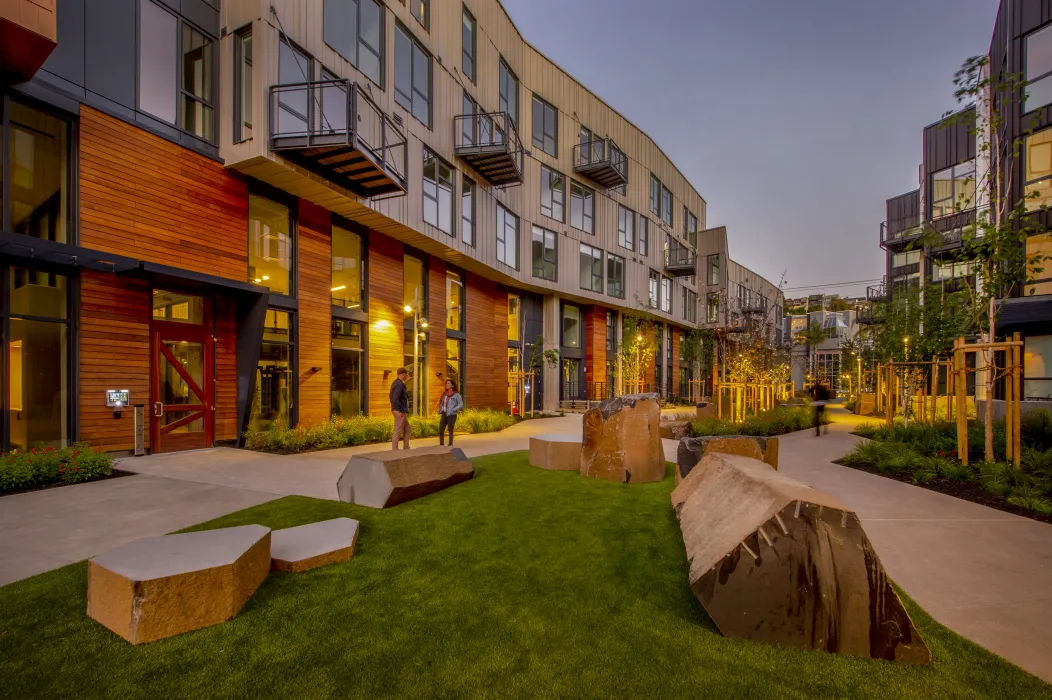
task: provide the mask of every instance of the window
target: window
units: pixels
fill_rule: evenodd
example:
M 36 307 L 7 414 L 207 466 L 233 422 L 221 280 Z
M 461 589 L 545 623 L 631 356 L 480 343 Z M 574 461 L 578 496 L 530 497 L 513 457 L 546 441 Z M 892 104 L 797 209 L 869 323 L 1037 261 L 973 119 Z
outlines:
M 625 299 L 625 258 L 612 254 L 607 254 L 607 292 L 610 296 L 621 299 Z
M 251 193 L 249 199 L 249 259 L 248 280 L 266 287 L 272 292 L 287 295 L 292 295 L 292 247 L 291 220 L 289 208 L 284 205 Z
M 583 243 L 580 246 L 580 288 L 602 294 L 603 289 L 603 251 Z
M 652 270 L 649 273 L 648 296 L 648 304 L 650 308 L 658 309 L 659 303 L 659 283 L 660 277 L 658 273 Z
M 684 208 L 685 213 L 686 231 L 686 240 L 692 247 L 696 248 L 697 246 L 698 220 L 696 216 Z
M 416 413 L 418 406 L 420 414 L 426 414 L 428 410 L 428 391 L 427 372 L 429 352 L 428 333 L 424 331 L 419 332 L 414 338 L 414 332 L 412 328 L 406 327 L 404 331 L 403 357 L 402 366 L 406 368 L 409 375 L 406 383 L 410 404 L 410 413 Z
M 364 284 L 362 239 L 360 235 L 335 224 L 332 227 L 332 256 L 331 293 L 332 305 L 353 309 L 362 309 Z
M 565 176 L 541 164 L 541 213 L 560 222 L 564 222 L 565 184 Z
M 1023 371 L 1023 397 L 1028 398 L 1039 398 L 1044 399 L 1052 395 L 1052 335 L 1028 335 L 1024 340 Z
M 425 30 L 429 30 L 429 20 L 430 16 L 429 11 L 430 0 L 410 0 L 410 5 L 412 14 L 417 21 L 423 26 Z
M 582 333 L 579 307 L 564 304 L 563 309 L 562 338 L 561 343 L 563 347 L 574 348 L 580 348 L 582 345 Z
M 395 99 L 398 104 L 408 111 L 420 122 L 430 127 L 431 86 L 431 56 L 400 24 L 395 30 Z
M 672 314 L 672 284 L 670 278 L 662 276 L 661 279 L 661 294 L 660 298 L 661 304 L 661 312 Z
M 236 143 L 252 138 L 253 111 L 252 42 L 251 26 L 235 34 L 235 79 L 234 92 L 235 96 L 234 125 L 234 139 Z
M 453 168 L 435 155 L 429 149 L 423 148 L 423 218 L 425 222 L 437 228 L 448 235 L 453 235 L 453 214 L 452 203 L 454 192 Z
M 465 318 L 465 298 L 464 277 L 459 273 L 447 270 L 446 275 L 446 329 L 461 332 L 466 331 Z
M 476 187 L 474 181 L 465 176 L 462 179 L 462 211 L 461 215 L 462 221 L 461 237 L 463 242 L 471 246 L 475 245 L 475 229 L 474 225 L 475 217 L 475 199 Z
M 717 323 L 719 315 L 719 294 L 714 292 L 708 294 L 707 301 L 707 323 Z
M 519 87 L 519 82 L 517 78 L 502 58 L 499 65 L 499 98 L 498 111 L 507 113 L 512 121 L 517 127 L 518 119 L 518 104 L 517 100 Z
M 911 264 L 915 264 L 920 262 L 921 250 L 912 250 L 894 254 L 892 257 L 892 267 L 895 268 Z
M 698 298 L 696 293 L 685 289 L 685 310 L 684 317 L 689 323 L 697 323 L 697 304 Z
M 1027 209 L 1031 211 L 1039 209 L 1043 206 L 1052 204 L 1052 129 L 1046 129 L 1025 137 L 1025 192 Z
M 294 324 L 289 312 L 270 309 L 266 312 L 265 325 L 259 360 L 257 366 L 256 393 L 249 427 L 254 430 L 265 430 L 279 422 L 287 426 L 292 425 L 294 339 L 292 333 Z
M 71 133 L 70 123 L 48 112 L 0 95 L 0 142 L 7 141 L 7 145 L 0 149 L 0 229 L 37 238 L 65 243 L 72 243 L 70 210 L 71 200 L 70 179 L 76 172 L 70 163 Z M 1 125 L 6 116 L 7 134 L 3 133 Z
M 365 400 L 364 343 L 363 324 L 335 318 L 332 321 L 332 346 L 331 411 L 333 416 L 350 417 L 366 414 Z
M 685 287 L 681 287 L 681 316 L 683 320 L 686 320 L 687 314 L 687 294 L 688 290 Z
M 718 285 L 720 284 L 720 254 L 709 254 L 707 257 L 707 268 L 708 272 L 707 279 L 707 284 L 711 286 Z
M 446 343 L 446 370 L 444 380 L 453 380 L 458 391 L 462 396 L 466 396 L 464 385 L 465 381 L 464 373 L 465 341 L 453 338 L 447 338 Z
M 299 90 L 279 92 L 278 100 L 277 119 L 278 133 L 282 134 L 303 135 L 310 132 L 310 125 L 308 119 L 309 109 L 308 92 Z M 291 84 L 309 82 L 313 77 L 313 63 L 311 57 L 291 45 L 283 36 L 279 39 L 278 56 L 278 84 Z
M 570 225 L 587 233 L 593 234 L 594 204 L 594 192 L 590 189 L 575 181 L 571 180 L 570 191 Z
M 649 220 L 644 216 L 640 216 L 639 223 L 639 239 L 638 252 L 644 256 L 648 256 L 649 240 Z
M 660 216 L 661 210 L 660 196 L 662 188 L 659 180 L 651 173 L 650 182 L 650 211 L 654 214 Z
M 518 270 L 518 235 L 519 221 L 518 217 L 497 203 L 497 223 L 496 228 L 497 250 L 497 260 L 502 263 Z
M 477 27 L 475 19 L 465 6 L 462 11 L 462 71 L 465 76 L 474 83 L 477 79 L 476 68 L 476 53 L 477 49 L 476 30 Z
M 520 330 L 521 297 L 517 294 L 509 293 L 508 298 L 508 341 L 518 344 L 521 339 Z
M 661 189 L 661 217 L 664 224 L 669 227 L 673 227 L 673 217 L 672 206 L 673 202 L 672 193 L 666 187 L 662 186 Z
M 324 0 L 323 13 L 323 36 L 325 43 L 339 54 L 379 87 L 383 87 L 383 45 L 384 27 L 383 23 L 384 13 L 381 4 L 375 0 Z
M 975 207 L 976 182 L 974 160 L 938 172 L 932 175 L 931 192 L 931 218 L 935 219 Z
M 954 262 L 950 261 L 943 263 L 934 262 L 932 268 L 932 281 L 935 282 L 972 276 L 978 269 L 978 264 L 974 261 L 960 262 Z
M 635 212 L 618 204 L 618 245 L 631 251 L 635 249 Z
M 558 113 L 554 107 L 534 94 L 533 99 L 532 122 L 532 133 L 533 145 L 553 157 L 557 157 L 557 121 Z
M 142 0 L 140 6 L 139 109 L 210 142 L 214 141 L 213 90 L 213 40 L 150 0 Z
M 1025 37 L 1025 60 L 1026 96 L 1022 110 L 1025 113 L 1041 107 L 1052 102 L 1052 26 L 1047 26 Z
M 413 322 L 414 310 L 421 319 L 426 319 L 428 315 L 427 267 L 423 259 L 406 253 L 403 257 L 403 293 L 404 319 L 406 324 L 411 327 Z
M 551 281 L 557 281 L 557 233 L 533 225 L 532 234 L 532 260 L 534 277 Z
M 194 325 L 200 325 L 205 323 L 204 301 L 202 297 L 154 288 L 152 292 L 152 319 Z

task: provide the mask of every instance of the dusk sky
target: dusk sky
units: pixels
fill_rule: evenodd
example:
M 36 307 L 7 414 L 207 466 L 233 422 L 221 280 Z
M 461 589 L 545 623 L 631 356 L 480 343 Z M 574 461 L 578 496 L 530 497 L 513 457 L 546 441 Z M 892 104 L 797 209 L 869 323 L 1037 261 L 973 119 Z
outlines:
M 727 225 L 732 258 L 777 283 L 785 272 L 787 297 L 820 291 L 801 287 L 878 279 L 885 271 L 878 239 L 885 199 L 916 188 L 923 127 L 955 107 L 952 77 L 965 58 L 988 50 L 998 0 L 886 0 L 864 3 L 841 0 L 735 0 L 731 2 L 689 0 L 501 0 L 524 38 L 654 138 L 708 203 L 706 226 Z M 864 293 L 865 283 L 826 289 L 843 294 Z

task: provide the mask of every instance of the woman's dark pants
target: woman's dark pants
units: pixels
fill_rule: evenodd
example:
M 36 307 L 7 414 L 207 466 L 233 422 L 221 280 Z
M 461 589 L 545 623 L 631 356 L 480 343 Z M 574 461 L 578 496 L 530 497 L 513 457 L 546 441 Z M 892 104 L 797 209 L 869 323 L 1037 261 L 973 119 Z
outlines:
M 457 416 L 455 414 L 451 415 L 441 414 L 439 425 L 439 433 L 440 445 L 444 445 L 444 433 L 446 428 L 448 427 L 449 440 L 448 445 L 453 446 L 453 440 L 454 428 Z

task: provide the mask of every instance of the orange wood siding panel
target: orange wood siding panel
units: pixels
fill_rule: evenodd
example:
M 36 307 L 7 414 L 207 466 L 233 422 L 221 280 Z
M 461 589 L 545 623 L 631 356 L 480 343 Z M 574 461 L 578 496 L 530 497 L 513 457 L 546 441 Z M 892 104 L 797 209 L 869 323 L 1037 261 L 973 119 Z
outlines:
M 223 298 L 216 298 L 215 306 L 215 440 L 220 441 L 236 440 L 238 431 L 237 422 L 236 302 Z
M 322 423 L 329 419 L 331 412 L 331 221 L 328 210 L 300 199 L 298 226 L 297 286 L 299 302 L 297 345 L 298 349 L 299 393 L 298 424 L 303 425 Z
M 403 362 L 403 281 L 404 271 L 402 243 L 376 232 L 370 232 L 368 248 L 368 305 L 369 313 L 368 374 L 368 398 L 369 414 L 373 416 L 386 416 L 390 414 L 389 389 L 395 378 L 395 371 Z M 385 369 L 388 373 L 385 379 Z
M 672 359 L 672 387 L 673 395 L 678 396 L 680 389 L 679 366 L 680 348 L 679 329 L 673 327 L 671 332 L 673 352 Z
M 592 383 L 605 382 L 607 374 L 606 367 L 607 358 L 606 347 L 606 308 L 599 306 L 594 306 L 587 312 L 586 319 L 586 383 Z
M 468 407 L 481 408 L 506 409 L 508 400 L 507 381 L 507 336 L 508 332 L 507 293 L 497 289 L 495 282 L 470 274 L 467 279 L 466 372 L 467 376 L 465 402 Z
M 247 185 L 217 162 L 89 107 L 82 106 L 79 128 L 79 155 L 80 243 L 85 247 L 241 281 L 247 280 Z
M 85 270 L 81 275 L 79 343 L 79 439 L 106 450 L 130 450 L 134 448 L 134 410 L 124 410 L 120 419 L 114 419 L 112 409 L 105 406 L 105 390 L 111 388 L 130 389 L 132 404 L 145 404 L 149 415 L 150 393 L 150 324 L 151 306 L 149 285 L 143 281 Z M 149 430 L 145 430 L 146 440 L 149 445 Z
M 445 381 L 448 377 L 446 370 L 446 311 L 446 262 L 432 256 L 429 261 L 429 288 L 428 292 L 429 326 L 428 394 L 430 405 L 425 408 L 427 413 L 437 412 L 441 394 L 444 389 Z

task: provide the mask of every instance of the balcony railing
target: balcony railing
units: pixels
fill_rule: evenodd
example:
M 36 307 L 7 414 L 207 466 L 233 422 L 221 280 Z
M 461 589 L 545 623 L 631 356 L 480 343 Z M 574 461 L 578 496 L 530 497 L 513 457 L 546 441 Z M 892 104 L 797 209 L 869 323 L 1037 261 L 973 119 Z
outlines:
M 460 115 L 453 118 L 455 155 L 461 158 L 497 188 L 523 184 L 524 151 L 514 123 L 506 112 L 494 112 Z
M 628 180 L 628 161 L 624 152 L 619 149 L 611 139 L 598 139 L 576 145 L 573 149 L 574 172 L 585 176 L 606 189 L 610 189 L 627 184 Z
M 900 250 L 923 236 L 926 229 L 923 223 L 911 218 L 909 221 L 903 220 L 882 221 L 880 229 L 880 245 L 887 250 Z
M 360 196 L 402 195 L 407 191 L 407 138 L 364 90 L 348 79 L 328 80 L 271 86 L 270 91 L 270 149 Z
M 888 300 L 887 283 L 886 277 L 879 285 L 876 285 L 867 287 L 867 300 L 871 302 L 884 301 Z
M 883 322 L 883 315 L 873 303 L 867 303 L 858 309 L 856 316 L 856 323 L 860 325 L 875 325 Z
M 675 241 L 672 241 L 671 245 L 666 249 L 664 267 L 665 272 L 673 276 L 682 277 L 690 276 L 696 274 L 696 268 L 697 256 L 694 250 Z

